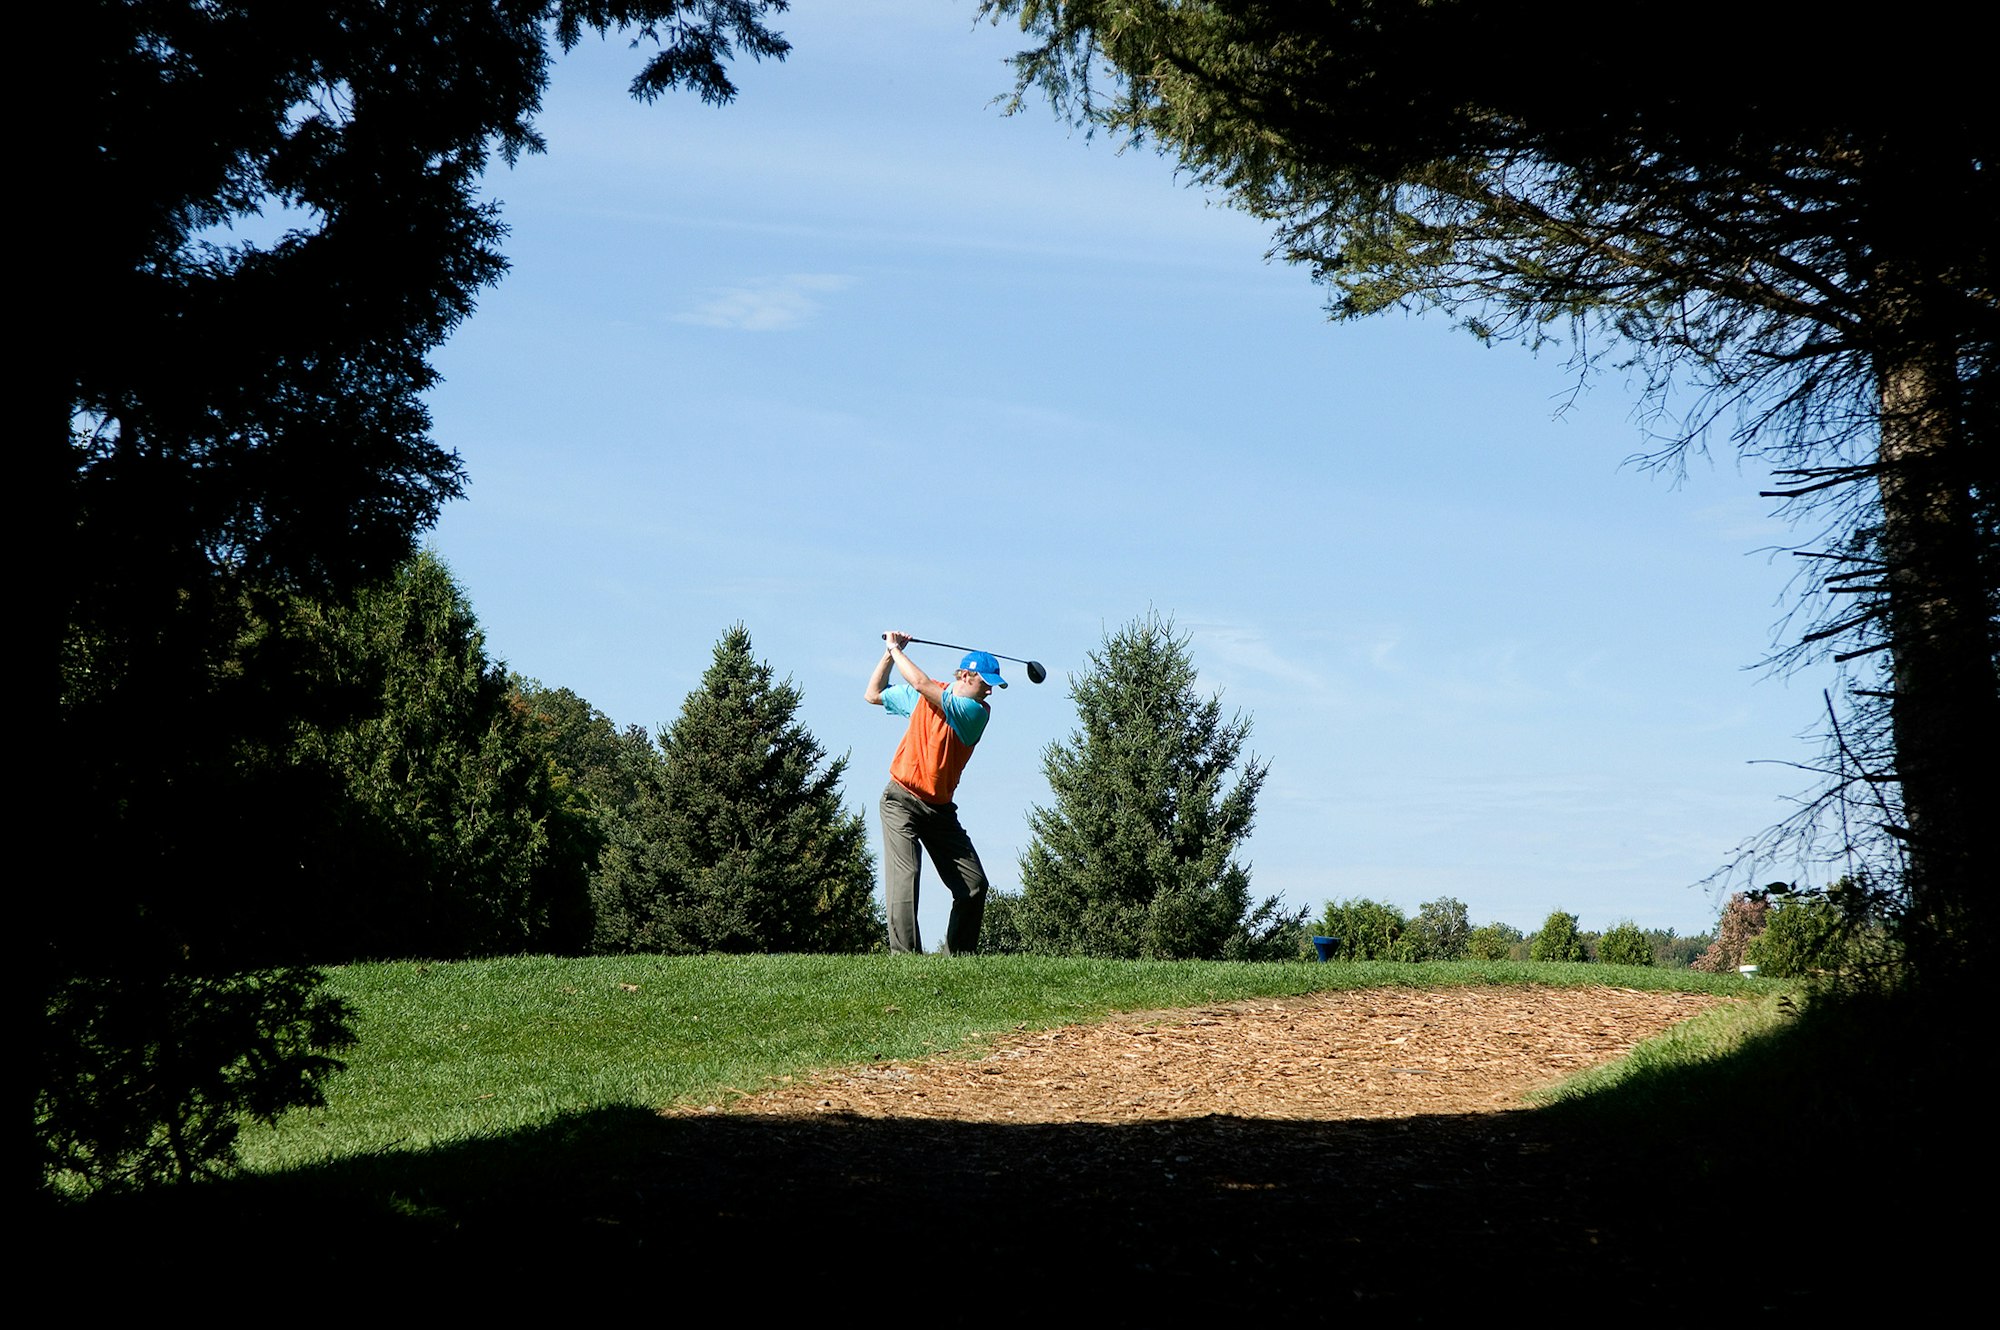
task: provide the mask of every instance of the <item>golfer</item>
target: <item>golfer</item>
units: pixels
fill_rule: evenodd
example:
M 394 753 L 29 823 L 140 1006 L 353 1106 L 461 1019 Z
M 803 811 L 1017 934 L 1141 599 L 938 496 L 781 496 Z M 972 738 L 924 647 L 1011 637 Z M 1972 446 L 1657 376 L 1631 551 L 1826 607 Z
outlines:
M 904 654 L 910 635 L 893 631 L 883 634 L 887 649 L 869 679 L 864 700 L 910 720 L 892 761 L 890 779 L 881 801 L 889 946 L 892 953 L 922 952 L 917 919 L 921 845 L 954 898 L 944 942 L 947 954 L 976 953 L 988 886 L 979 857 L 960 823 L 952 795 L 992 713 L 986 700 L 994 688 L 1007 688 L 994 655 L 979 651 L 967 652 L 949 684 L 931 678 Z M 892 669 L 903 681 L 890 684 Z

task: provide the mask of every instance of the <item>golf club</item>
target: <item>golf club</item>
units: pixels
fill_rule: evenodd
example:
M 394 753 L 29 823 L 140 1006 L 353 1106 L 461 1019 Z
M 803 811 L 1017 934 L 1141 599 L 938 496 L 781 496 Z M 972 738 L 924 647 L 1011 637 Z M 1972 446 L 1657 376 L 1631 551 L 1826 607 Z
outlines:
M 1000 659 L 1013 661 L 1024 665 L 1030 682 L 1038 685 L 1044 682 L 1047 676 L 1046 670 L 1040 662 L 1007 656 L 996 653 L 989 653 Z M 915 643 L 939 646 L 950 650 L 971 651 L 975 649 L 937 641 L 911 637 L 910 642 Z

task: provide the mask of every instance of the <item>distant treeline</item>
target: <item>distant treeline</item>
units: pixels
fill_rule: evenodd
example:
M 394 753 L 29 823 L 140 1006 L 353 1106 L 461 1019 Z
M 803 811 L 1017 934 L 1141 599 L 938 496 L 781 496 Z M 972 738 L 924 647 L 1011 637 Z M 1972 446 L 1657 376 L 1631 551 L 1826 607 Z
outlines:
M 1554 961 L 1651 965 L 1666 968 L 1690 968 L 1715 942 L 1714 932 L 1682 937 L 1671 929 L 1641 929 L 1626 920 L 1601 933 L 1581 931 L 1575 914 L 1554 910 L 1538 930 L 1528 933 L 1502 922 L 1471 925 L 1466 904 L 1448 895 L 1422 904 L 1415 916 L 1406 916 L 1393 904 L 1359 897 L 1330 902 L 1312 926 L 1317 936 L 1333 939 L 1329 958 L 1349 960 L 1437 961 L 1474 960 Z

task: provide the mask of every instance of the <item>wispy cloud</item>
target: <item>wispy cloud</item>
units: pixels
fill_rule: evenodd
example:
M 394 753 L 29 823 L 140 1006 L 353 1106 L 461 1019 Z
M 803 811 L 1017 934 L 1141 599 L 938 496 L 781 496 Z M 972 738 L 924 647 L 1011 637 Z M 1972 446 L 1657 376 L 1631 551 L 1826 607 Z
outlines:
M 1287 685 L 1315 689 L 1325 688 L 1327 681 L 1323 675 L 1308 665 L 1288 656 L 1265 634 L 1251 626 L 1211 621 L 1185 621 L 1180 626 L 1199 635 L 1199 650 L 1220 660 L 1225 667 L 1269 677 Z
M 697 307 L 675 316 L 675 321 L 717 328 L 754 332 L 788 331 L 805 325 L 823 309 L 822 297 L 854 285 L 853 277 L 831 274 L 793 274 L 780 277 L 757 279 L 741 285 L 711 289 Z

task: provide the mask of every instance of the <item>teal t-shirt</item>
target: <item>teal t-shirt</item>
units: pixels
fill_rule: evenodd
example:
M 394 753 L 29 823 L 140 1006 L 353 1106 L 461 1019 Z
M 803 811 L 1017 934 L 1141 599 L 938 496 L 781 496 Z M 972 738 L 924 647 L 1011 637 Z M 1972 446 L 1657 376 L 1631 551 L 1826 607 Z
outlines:
M 969 747 L 976 746 L 990 717 L 990 708 L 980 702 L 953 694 L 947 686 L 943 695 L 943 712 L 945 720 L 959 740 Z M 923 695 L 914 687 L 906 683 L 897 683 L 882 691 L 882 705 L 890 714 L 907 717 L 913 714 L 916 706 L 923 704 Z

